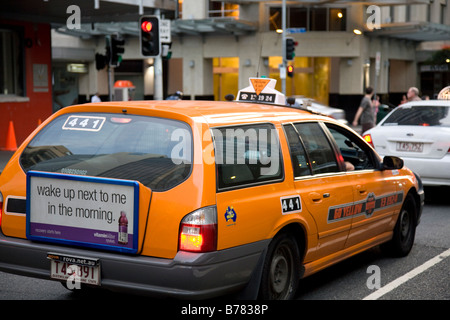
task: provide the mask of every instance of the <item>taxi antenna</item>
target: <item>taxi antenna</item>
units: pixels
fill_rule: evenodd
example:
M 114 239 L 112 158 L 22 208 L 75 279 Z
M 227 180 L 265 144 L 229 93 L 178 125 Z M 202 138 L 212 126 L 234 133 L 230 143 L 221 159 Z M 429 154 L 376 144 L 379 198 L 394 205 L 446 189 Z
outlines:
M 259 77 L 259 72 L 261 60 L 262 52 L 262 42 L 261 40 L 260 48 L 260 52 L 259 56 L 257 69 L 256 76 L 258 79 Z

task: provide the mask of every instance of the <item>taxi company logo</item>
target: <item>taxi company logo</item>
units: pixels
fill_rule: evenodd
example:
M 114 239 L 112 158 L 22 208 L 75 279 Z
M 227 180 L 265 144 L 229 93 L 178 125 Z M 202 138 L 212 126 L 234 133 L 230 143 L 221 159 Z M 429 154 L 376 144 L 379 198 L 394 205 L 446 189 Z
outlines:
M 233 207 L 228 206 L 228 207 L 225 214 L 225 218 L 226 222 L 227 222 L 231 221 L 235 223 L 237 218 L 236 212 L 235 211 Z
M 378 197 L 376 197 L 374 193 L 370 193 L 366 199 L 362 201 L 354 203 L 345 204 L 329 208 L 328 217 L 328 223 L 335 222 L 365 214 L 368 218 L 377 210 L 389 207 L 394 205 L 401 204 L 403 200 L 403 192 L 393 194 L 385 195 Z
M 367 200 L 365 206 L 365 212 L 367 217 L 370 217 L 373 213 L 374 212 L 376 203 L 375 202 L 375 197 L 374 193 L 370 193 L 367 198 Z

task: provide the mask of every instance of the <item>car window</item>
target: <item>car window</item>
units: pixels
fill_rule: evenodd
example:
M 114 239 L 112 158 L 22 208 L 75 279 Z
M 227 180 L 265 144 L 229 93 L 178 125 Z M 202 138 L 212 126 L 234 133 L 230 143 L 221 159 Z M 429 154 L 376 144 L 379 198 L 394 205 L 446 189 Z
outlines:
M 311 175 L 311 171 L 307 157 L 306 152 L 297 132 L 293 125 L 289 124 L 283 126 L 284 128 L 289 147 L 294 174 L 294 177 L 298 177 Z
M 32 140 L 24 150 L 20 158 L 20 163 L 25 172 L 32 170 L 124 179 L 138 181 L 155 191 L 162 191 L 173 187 L 185 180 L 190 174 L 192 163 L 192 136 L 190 127 L 185 123 L 173 120 L 143 116 L 96 113 L 84 113 L 80 114 L 68 114 L 58 117 L 40 131 Z
M 348 131 L 343 128 L 330 124 L 326 124 L 327 127 L 334 139 L 337 145 L 344 160 L 346 167 L 346 171 L 369 169 L 374 169 L 376 166 L 371 150 L 356 136 L 352 133 Z
M 407 125 L 412 126 L 435 126 L 450 127 L 450 116 L 449 111 L 450 107 L 442 106 L 409 106 L 399 107 L 392 112 L 386 119 L 381 126 L 395 126 L 393 125 L 403 126 Z
M 330 144 L 328 139 L 318 123 L 314 122 L 308 122 L 306 123 L 298 123 L 294 125 L 302 140 L 306 149 L 310 162 L 313 174 L 319 174 L 339 171 L 339 169 L 332 146 Z
M 257 124 L 253 125 L 236 126 L 211 129 L 214 141 L 215 160 L 217 168 L 217 181 L 219 189 L 224 189 L 282 179 L 283 175 L 282 161 L 278 136 L 275 127 L 271 124 Z

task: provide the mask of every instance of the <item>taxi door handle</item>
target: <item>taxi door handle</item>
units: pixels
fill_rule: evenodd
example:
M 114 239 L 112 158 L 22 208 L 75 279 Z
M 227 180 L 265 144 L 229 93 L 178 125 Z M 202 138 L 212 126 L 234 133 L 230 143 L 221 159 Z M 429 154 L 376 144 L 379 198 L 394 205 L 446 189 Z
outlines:
M 331 196 L 330 195 L 329 193 L 325 193 L 322 195 L 316 192 L 311 192 L 309 195 L 310 199 L 315 203 L 319 203 L 321 202 L 323 198 L 327 198 Z
M 356 187 L 356 188 L 361 195 L 362 193 L 362 195 L 367 193 L 367 189 L 363 186 L 359 185 L 357 186 Z

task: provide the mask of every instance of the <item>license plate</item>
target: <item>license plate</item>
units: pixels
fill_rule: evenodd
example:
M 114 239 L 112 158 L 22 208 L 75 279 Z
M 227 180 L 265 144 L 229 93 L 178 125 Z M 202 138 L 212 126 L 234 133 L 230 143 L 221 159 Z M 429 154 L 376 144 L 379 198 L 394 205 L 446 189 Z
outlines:
M 68 282 L 72 288 L 77 288 L 80 283 L 100 286 L 100 264 L 98 259 L 87 258 L 83 257 L 62 255 L 53 253 L 50 253 L 46 256 L 51 260 L 50 271 L 50 278 Z
M 396 150 L 398 151 L 411 152 L 423 152 L 423 143 L 407 142 L 397 142 L 396 146 Z

